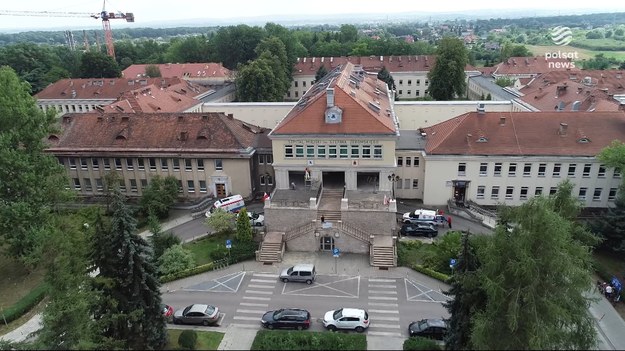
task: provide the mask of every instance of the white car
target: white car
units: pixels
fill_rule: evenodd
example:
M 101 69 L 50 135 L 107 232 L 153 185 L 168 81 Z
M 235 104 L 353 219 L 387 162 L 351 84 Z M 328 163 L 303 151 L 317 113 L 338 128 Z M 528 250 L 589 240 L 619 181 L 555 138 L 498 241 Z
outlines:
M 370 326 L 368 312 L 362 309 L 346 308 L 340 308 L 342 309 L 332 310 L 325 313 L 323 321 L 324 327 L 332 331 L 339 329 L 353 329 L 358 332 L 362 332 Z
M 248 212 L 247 214 L 250 220 L 250 224 L 253 226 L 264 226 L 264 215 L 255 213 L 253 212 Z

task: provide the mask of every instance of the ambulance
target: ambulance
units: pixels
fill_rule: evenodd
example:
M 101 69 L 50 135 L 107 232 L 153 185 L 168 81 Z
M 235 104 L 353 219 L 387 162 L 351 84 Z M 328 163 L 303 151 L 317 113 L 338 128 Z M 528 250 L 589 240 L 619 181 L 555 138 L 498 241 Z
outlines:
M 206 211 L 205 216 L 209 218 L 211 214 L 218 209 L 222 209 L 228 212 L 234 213 L 238 213 L 245 205 L 244 201 L 241 195 L 235 195 L 220 199 L 214 202 L 214 204 Z

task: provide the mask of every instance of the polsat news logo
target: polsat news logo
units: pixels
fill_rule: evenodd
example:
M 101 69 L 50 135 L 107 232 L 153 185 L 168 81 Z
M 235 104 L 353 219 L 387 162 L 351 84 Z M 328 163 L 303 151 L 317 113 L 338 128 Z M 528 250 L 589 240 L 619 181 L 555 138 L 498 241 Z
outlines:
M 548 67 L 551 69 L 567 69 L 576 68 L 574 60 L 579 58 L 577 51 L 563 51 L 560 50 L 552 52 L 545 52 L 545 58 L 548 62 Z M 571 42 L 573 38 L 571 29 L 568 27 L 562 26 L 558 26 L 553 28 L 550 33 L 553 43 L 558 46 L 566 46 Z

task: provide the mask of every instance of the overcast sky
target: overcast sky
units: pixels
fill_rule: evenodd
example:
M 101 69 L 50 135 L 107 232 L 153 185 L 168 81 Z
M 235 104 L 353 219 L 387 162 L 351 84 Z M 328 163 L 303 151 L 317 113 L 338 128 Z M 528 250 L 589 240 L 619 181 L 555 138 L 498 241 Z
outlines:
M 559 11 L 563 15 L 591 6 L 591 2 L 574 2 L 580 5 L 573 5 L 573 1 L 555 1 L 533 0 L 516 1 L 502 0 L 486 0 L 454 1 L 452 6 L 449 1 L 428 1 L 404 0 L 387 1 L 379 0 L 233 0 L 220 1 L 209 0 L 112 0 L 107 2 L 106 8 L 108 12 L 134 12 L 136 19 L 135 24 L 127 24 L 120 20 L 111 21 L 111 26 L 134 27 L 153 26 L 158 21 L 210 18 L 229 19 L 233 18 L 280 15 L 310 15 L 363 13 L 402 13 L 418 11 L 425 12 L 447 12 L 470 11 L 475 14 L 483 10 L 513 10 L 520 9 L 531 10 L 538 9 Z M 102 0 L 25 0 L 19 1 L 3 0 L 0 10 L 27 11 L 52 11 L 98 13 L 102 8 Z M 99 21 L 89 18 L 26 17 L 10 16 L 0 14 L 0 29 L 7 30 L 58 27 L 69 29 L 74 27 L 99 26 Z M 625 3 L 621 0 L 601 0 L 592 12 L 606 11 L 615 12 L 625 12 Z

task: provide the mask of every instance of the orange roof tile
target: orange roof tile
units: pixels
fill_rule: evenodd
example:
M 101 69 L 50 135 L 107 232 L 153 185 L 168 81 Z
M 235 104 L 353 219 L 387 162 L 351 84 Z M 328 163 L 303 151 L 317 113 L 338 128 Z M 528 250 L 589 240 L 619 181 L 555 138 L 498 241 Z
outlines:
M 231 71 L 223 66 L 221 63 L 189 63 L 177 64 L 168 63 L 164 64 L 156 64 L 161 74 L 161 77 L 168 78 L 206 78 L 210 77 L 229 78 L 231 75 Z M 126 78 L 136 78 L 145 76 L 145 69 L 148 64 L 134 64 L 122 71 L 122 76 Z
M 493 73 L 497 75 L 536 75 L 556 70 L 559 68 L 550 67 L 550 62 L 553 65 L 557 63 L 562 64 L 562 63 L 567 64 L 570 68 L 560 68 L 561 71 L 566 72 L 579 72 L 580 68 L 576 66 L 571 68 L 571 61 L 565 58 L 557 59 L 559 58 L 553 58 L 547 59 L 543 56 L 538 56 L 534 57 L 512 57 L 505 61 L 496 65 L 496 69 Z
M 182 112 L 194 106 L 201 104 L 201 101 L 188 97 L 170 88 L 159 88 L 153 84 L 144 88 L 126 92 L 117 101 L 103 108 L 105 113 L 116 113 L 123 112 L 127 113 L 150 112 Z

